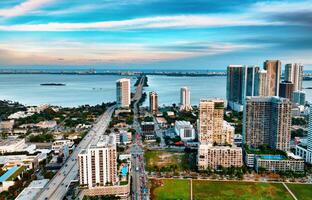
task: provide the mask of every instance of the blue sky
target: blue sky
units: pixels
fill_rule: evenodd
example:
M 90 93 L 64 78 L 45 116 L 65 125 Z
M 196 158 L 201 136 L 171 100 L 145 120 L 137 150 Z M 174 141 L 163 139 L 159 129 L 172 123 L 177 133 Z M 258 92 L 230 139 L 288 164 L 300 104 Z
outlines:
M 255 64 L 261 66 L 265 59 L 281 59 L 283 64 L 291 62 L 300 62 L 307 66 L 306 69 L 312 69 L 312 24 L 312 0 L 296 1 L 257 1 L 251 0 L 241 1 L 225 0 L 221 1 L 203 0 L 94 0 L 90 1 L 82 0 L 0 0 L 0 66 L 91 66 L 101 66 L 109 68 L 123 67 L 165 69 L 223 69 L 230 64 Z

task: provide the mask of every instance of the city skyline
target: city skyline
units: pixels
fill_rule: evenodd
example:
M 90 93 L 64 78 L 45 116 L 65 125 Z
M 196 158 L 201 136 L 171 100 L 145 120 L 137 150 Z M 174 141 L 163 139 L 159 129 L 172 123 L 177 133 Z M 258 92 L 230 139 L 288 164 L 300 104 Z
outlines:
M 309 55 L 312 48 L 312 43 L 310 35 L 311 25 L 312 4 L 310 0 L 298 1 L 232 1 L 225 4 L 221 2 L 197 0 L 171 1 L 158 0 L 148 1 L 144 0 L 126 1 L 97 0 L 91 3 L 83 1 L 31 0 L 24 0 L 8 1 L 0 1 L 0 61 L 2 66 L 95 66 L 117 68 L 124 67 L 128 68 L 153 69 L 225 69 L 228 64 L 235 64 L 262 65 L 263 61 L 269 59 L 278 59 L 282 61 L 282 66 L 288 63 L 302 63 L 306 70 L 312 69 L 312 61 Z

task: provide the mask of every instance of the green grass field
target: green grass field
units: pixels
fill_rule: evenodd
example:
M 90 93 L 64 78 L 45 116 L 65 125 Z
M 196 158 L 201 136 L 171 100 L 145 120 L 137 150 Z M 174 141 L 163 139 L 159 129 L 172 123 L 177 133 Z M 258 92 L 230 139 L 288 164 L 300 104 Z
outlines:
M 151 199 L 156 200 L 189 200 L 190 198 L 190 189 L 189 180 L 171 180 L 168 179 L 164 180 L 151 180 L 151 186 L 152 184 L 151 191 Z
M 286 189 L 281 183 L 264 183 L 242 182 L 209 181 L 201 180 L 192 180 L 193 192 L 193 200 L 292 200 L 293 198 Z M 186 200 L 190 199 L 191 192 L 190 189 L 190 180 L 168 179 L 158 179 L 156 180 L 150 180 L 151 190 L 151 199 L 156 200 Z M 291 184 L 287 184 L 288 186 L 299 200 L 312 200 L 312 185 Z
M 193 200 L 225 200 L 229 199 L 250 200 L 260 200 L 258 199 L 265 200 L 291 200 L 292 198 L 291 196 L 283 185 L 278 183 L 277 184 L 269 183 L 261 183 L 239 182 L 229 182 L 207 181 L 193 180 Z
M 312 200 L 312 186 L 310 183 L 309 185 L 305 184 L 287 184 L 288 187 L 294 194 L 298 199 L 299 200 Z

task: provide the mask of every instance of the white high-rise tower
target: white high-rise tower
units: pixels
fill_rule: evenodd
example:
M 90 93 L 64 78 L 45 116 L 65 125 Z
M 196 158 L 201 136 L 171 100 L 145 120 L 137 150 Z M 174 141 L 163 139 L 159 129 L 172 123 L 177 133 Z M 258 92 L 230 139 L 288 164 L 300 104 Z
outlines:
M 192 109 L 190 101 L 190 89 L 189 91 L 188 87 L 182 87 L 180 93 L 180 110 L 188 111 L 192 110 Z

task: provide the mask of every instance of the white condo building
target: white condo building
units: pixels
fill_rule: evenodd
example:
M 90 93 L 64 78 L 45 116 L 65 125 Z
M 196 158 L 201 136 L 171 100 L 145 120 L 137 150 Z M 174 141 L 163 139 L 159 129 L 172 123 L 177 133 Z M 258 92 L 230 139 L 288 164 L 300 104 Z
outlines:
M 301 64 L 296 63 L 294 64 L 286 64 L 285 67 L 285 80 L 293 83 L 294 84 L 293 89 L 295 91 L 299 90 L 300 91 L 302 90 L 302 86 L 303 72 L 303 65 Z
M 298 155 L 302 157 L 308 163 L 312 164 L 312 105 L 310 105 L 309 123 L 308 126 L 308 136 L 307 143 L 303 145 L 297 145 L 296 148 L 296 155 Z
M 189 91 L 188 87 L 182 87 L 180 91 L 180 110 L 183 110 L 188 111 L 192 110 L 191 104 L 190 101 L 190 89 Z
M 192 124 L 188 121 L 176 121 L 175 124 L 175 130 L 176 134 L 180 136 L 182 141 L 187 141 L 196 139 L 195 138 L 195 130 Z
M 99 186 L 115 185 L 118 180 L 117 173 L 117 159 L 116 140 L 116 136 L 117 135 L 113 134 L 108 135 L 103 135 L 96 144 L 92 145 L 87 149 L 81 151 L 78 155 L 79 173 L 79 177 L 80 185 L 87 185 L 89 189 Z
M 117 102 L 117 106 L 126 108 L 130 106 L 131 102 L 131 96 L 130 83 L 130 79 L 122 78 L 124 79 L 121 79 L 117 80 L 116 85 L 116 90 Z

